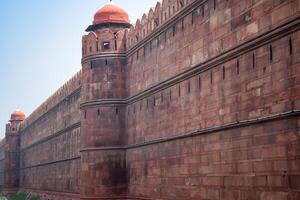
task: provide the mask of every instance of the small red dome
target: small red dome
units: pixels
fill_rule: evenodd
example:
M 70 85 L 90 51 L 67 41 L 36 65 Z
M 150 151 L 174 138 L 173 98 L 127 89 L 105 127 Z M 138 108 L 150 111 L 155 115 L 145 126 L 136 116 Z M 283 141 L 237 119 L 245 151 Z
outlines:
M 130 23 L 128 13 L 124 10 L 111 2 L 104 6 L 99 10 L 97 12 L 94 17 L 93 25 L 99 24 L 102 23 Z
M 22 121 L 26 118 L 25 113 L 24 113 L 21 111 L 17 109 L 18 110 L 14 111 L 11 115 L 11 121 Z

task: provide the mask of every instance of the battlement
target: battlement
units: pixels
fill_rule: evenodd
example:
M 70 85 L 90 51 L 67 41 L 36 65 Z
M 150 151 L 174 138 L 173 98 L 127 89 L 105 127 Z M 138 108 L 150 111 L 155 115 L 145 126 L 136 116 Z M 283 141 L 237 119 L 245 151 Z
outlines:
M 137 20 L 135 24 L 130 28 L 127 35 L 128 35 L 127 40 L 127 45 L 129 49 L 132 47 L 141 40 L 148 36 L 149 35 L 158 28 L 162 26 L 166 22 L 174 16 L 188 5 L 195 1 L 196 0 L 161 0 L 163 1 L 158 1 L 155 7 L 150 9 L 148 13 L 149 14 L 143 14 L 142 18 Z
M 81 80 L 82 70 L 80 70 L 60 88 L 51 96 L 34 111 L 22 122 L 20 126 L 20 130 L 22 130 L 35 121 L 40 117 L 47 112 L 61 101 L 68 96 L 77 89 L 81 87 Z

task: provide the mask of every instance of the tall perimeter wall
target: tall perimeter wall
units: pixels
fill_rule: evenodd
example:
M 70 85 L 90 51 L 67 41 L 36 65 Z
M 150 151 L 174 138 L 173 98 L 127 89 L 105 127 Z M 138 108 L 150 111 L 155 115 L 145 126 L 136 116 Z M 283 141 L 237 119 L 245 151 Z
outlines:
M 300 200 L 300 38 L 300 2 L 296 0 L 178 0 L 163 0 L 130 29 L 122 25 L 104 26 L 83 36 L 83 71 L 79 73 L 18 126 L 17 133 L 12 126 L 0 144 L 0 184 L 7 191 L 17 190 L 39 194 L 42 198 L 56 200 L 71 199 L 197 200 Z M 114 50 L 103 52 L 100 46 L 101 42 L 110 40 L 116 44 Z M 118 32 L 118 39 L 114 38 L 114 32 Z
M 300 176 L 299 145 L 300 73 L 299 69 L 300 45 L 299 19 L 300 1 L 286 1 L 266 0 L 262 1 L 210 0 L 208 1 L 190 1 L 186 7 L 155 30 L 134 44 L 128 51 L 127 79 L 126 134 L 127 143 L 126 150 L 127 175 L 128 179 L 128 195 L 148 199 L 168 199 L 243 200 L 300 199 Z M 143 32 L 143 27 L 137 27 L 133 35 Z

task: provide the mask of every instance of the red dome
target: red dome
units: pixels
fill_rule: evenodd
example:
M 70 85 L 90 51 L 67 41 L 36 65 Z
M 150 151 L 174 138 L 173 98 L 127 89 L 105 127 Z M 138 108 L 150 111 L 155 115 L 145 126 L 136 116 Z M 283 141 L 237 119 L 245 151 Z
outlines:
M 11 121 L 23 121 L 25 118 L 25 113 L 21 112 L 23 111 L 17 110 L 11 114 Z
M 99 10 L 97 12 L 94 17 L 93 25 L 99 24 L 102 23 L 130 23 L 128 13 L 121 8 L 110 2 L 104 6 Z

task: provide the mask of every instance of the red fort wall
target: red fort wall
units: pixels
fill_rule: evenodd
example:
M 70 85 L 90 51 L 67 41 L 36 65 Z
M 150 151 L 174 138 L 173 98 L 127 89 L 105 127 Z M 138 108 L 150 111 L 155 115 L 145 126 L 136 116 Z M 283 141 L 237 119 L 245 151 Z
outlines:
M 243 0 L 163 0 L 127 30 L 116 26 L 92 32 L 83 37 L 83 72 L 80 72 L 20 124 L 20 159 L 19 190 L 41 195 L 43 199 L 110 199 L 235 200 L 300 200 L 300 167 L 299 152 L 300 100 L 300 2 L 296 0 Z M 11 142 L 3 140 L 0 144 L 0 185 L 5 183 L 5 151 Z M 101 43 L 107 39 L 113 44 L 115 30 L 119 35 L 115 48 L 101 53 Z
M 80 102 L 81 82 L 81 70 L 45 102 L 21 124 L 20 137 L 21 135 L 20 154 L 20 190 L 37 194 L 42 194 L 43 199 L 58 199 L 62 196 L 67 199 L 75 198 L 79 198 L 80 162 L 80 111 L 79 106 Z M 48 192 L 55 191 L 55 193 Z

